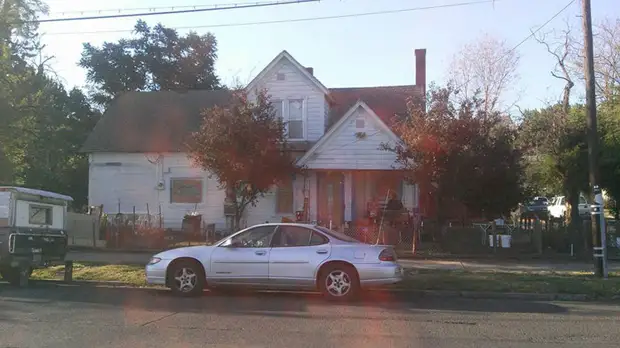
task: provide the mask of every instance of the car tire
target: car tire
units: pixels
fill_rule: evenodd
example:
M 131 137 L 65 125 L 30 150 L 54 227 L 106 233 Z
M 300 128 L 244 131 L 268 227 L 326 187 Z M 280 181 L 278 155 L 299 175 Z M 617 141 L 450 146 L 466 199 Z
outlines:
M 175 295 L 183 297 L 194 297 L 203 293 L 206 281 L 204 272 L 202 266 L 195 261 L 183 260 L 172 264 L 168 274 L 168 283 L 171 290 Z
M 321 270 L 318 281 L 318 285 L 319 289 L 325 298 L 332 301 L 350 301 L 358 298 L 361 289 L 358 274 L 354 267 L 344 264 L 333 264 L 327 266 Z

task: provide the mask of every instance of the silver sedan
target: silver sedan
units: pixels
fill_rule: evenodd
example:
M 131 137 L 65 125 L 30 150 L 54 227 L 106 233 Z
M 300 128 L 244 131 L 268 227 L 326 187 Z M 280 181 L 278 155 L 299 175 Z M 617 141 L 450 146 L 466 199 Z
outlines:
M 402 280 L 403 269 L 396 261 L 395 251 L 389 246 L 365 244 L 341 233 L 317 225 L 286 223 L 273 223 L 252 226 L 223 239 L 211 246 L 197 246 L 172 249 L 154 255 L 146 267 L 146 277 L 149 284 L 166 285 L 176 294 L 183 296 L 199 295 L 205 287 L 216 288 L 229 286 L 268 289 L 318 290 L 331 299 L 350 299 L 358 295 L 362 288 L 396 283 Z

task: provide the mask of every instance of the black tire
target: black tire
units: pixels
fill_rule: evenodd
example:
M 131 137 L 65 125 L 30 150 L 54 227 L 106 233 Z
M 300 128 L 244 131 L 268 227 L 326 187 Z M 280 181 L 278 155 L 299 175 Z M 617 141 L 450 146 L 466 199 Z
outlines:
M 195 261 L 183 260 L 172 264 L 168 272 L 168 284 L 174 295 L 185 297 L 194 297 L 203 293 L 206 281 L 204 271 L 201 265 Z
M 361 289 L 358 274 L 354 267 L 346 264 L 331 264 L 322 269 L 318 278 L 318 288 L 326 299 L 333 301 L 349 301 L 358 299 Z
M 8 268 L 0 271 L 0 274 L 5 281 L 14 286 L 19 286 L 20 284 L 20 269 L 18 268 Z M 27 268 L 26 273 L 27 271 L 27 278 L 31 278 L 30 277 L 32 273 L 32 268 Z

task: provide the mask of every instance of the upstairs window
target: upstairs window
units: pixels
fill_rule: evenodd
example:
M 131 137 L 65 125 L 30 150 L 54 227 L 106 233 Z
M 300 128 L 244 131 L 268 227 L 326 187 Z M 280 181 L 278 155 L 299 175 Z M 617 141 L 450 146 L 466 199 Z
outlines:
M 293 140 L 303 140 L 305 137 L 305 103 L 303 99 L 276 100 L 271 101 L 274 112 L 276 116 L 282 119 L 286 126 L 287 138 Z
M 289 100 L 288 107 L 288 118 L 287 123 L 288 135 L 289 139 L 304 139 L 304 127 L 303 116 L 304 112 L 303 107 L 304 105 L 303 100 L 299 99 L 297 100 Z

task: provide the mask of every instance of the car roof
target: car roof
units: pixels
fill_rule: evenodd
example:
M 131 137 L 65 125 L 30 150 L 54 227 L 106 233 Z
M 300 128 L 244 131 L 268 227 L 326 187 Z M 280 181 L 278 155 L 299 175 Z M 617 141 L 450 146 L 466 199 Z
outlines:
M 316 224 L 304 223 L 283 223 L 279 222 L 281 223 L 266 223 L 253 225 L 247 227 L 268 226 L 289 226 L 308 227 L 316 227 Z

